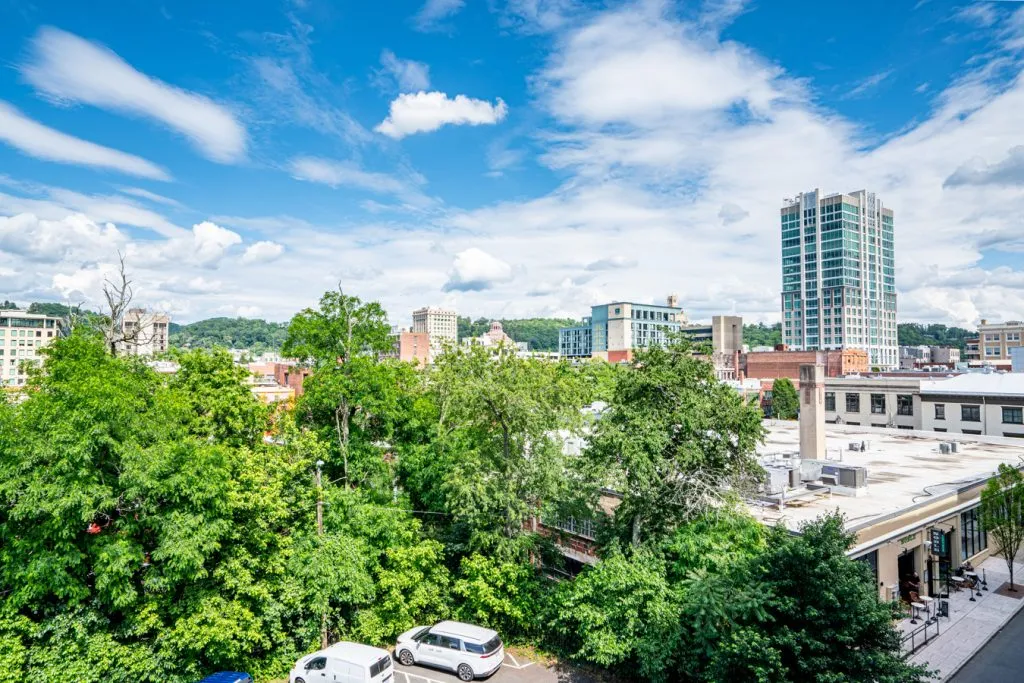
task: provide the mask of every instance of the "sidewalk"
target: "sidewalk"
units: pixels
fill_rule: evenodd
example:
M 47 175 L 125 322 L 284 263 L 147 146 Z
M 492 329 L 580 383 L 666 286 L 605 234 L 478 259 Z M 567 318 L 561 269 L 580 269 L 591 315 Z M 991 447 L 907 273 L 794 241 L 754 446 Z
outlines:
M 965 589 L 951 594 L 949 601 L 949 618 L 941 618 L 939 625 L 940 633 L 910 657 L 909 662 L 926 665 L 939 673 L 939 681 L 946 681 L 955 673 L 1005 625 L 1024 605 L 1024 564 L 1015 561 L 1014 577 L 1019 597 L 1009 597 L 996 592 L 1008 582 L 1009 575 L 1005 561 L 1001 558 L 989 558 L 976 569 L 980 576 L 983 569 L 987 579 L 988 591 L 981 590 L 981 597 L 975 596 L 975 602 L 969 601 L 973 593 Z M 909 620 L 904 620 L 898 627 L 906 633 L 917 627 L 909 625 Z

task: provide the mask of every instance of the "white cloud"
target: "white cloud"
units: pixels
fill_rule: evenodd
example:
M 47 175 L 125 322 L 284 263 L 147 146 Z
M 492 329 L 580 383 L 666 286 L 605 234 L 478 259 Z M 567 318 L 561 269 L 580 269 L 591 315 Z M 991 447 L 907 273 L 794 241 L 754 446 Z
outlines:
M 1009 150 L 1007 158 L 994 164 L 988 164 L 979 157 L 975 157 L 959 167 L 946 180 L 944 184 L 948 187 L 954 187 L 966 185 L 988 185 L 986 184 L 1024 187 L 1024 146 L 1015 146 Z
M 723 225 L 729 225 L 740 221 L 749 216 L 749 212 L 744 209 L 740 206 L 731 202 L 725 202 L 719 211 L 718 216 L 721 220 Z
M 122 248 L 127 238 L 112 224 L 99 225 L 82 214 L 69 215 L 61 220 L 43 220 L 32 214 L 24 213 L 9 217 L 0 217 L 0 250 L 8 252 L 28 261 L 47 263 L 55 263 L 68 259 L 91 260 Z
M 196 276 L 186 281 L 182 281 L 178 278 L 174 278 L 162 284 L 161 289 L 173 293 L 199 295 L 216 293 L 223 289 L 223 283 L 219 280 L 209 280 L 201 276 Z
M 978 2 L 958 9 L 953 16 L 957 20 L 983 27 L 989 27 L 996 23 L 998 16 L 992 2 Z
M 233 246 L 243 243 L 240 235 L 209 221 L 204 221 L 193 226 L 191 231 L 161 242 L 133 242 L 127 252 L 128 261 L 153 268 L 183 265 L 187 267 L 216 268 Z
M 290 171 L 296 179 L 323 184 L 335 188 L 344 186 L 384 194 L 394 195 L 412 206 L 421 207 L 428 205 L 432 202 L 415 185 L 422 184 L 423 178 L 416 176 L 408 181 L 387 174 L 365 171 L 352 163 L 313 157 L 299 157 L 292 160 L 289 165 Z
M 414 26 L 421 31 L 431 31 L 440 29 L 444 20 L 451 18 L 463 8 L 466 0 L 427 0 L 423 6 L 413 19 Z
M 480 125 L 495 124 L 504 119 L 507 114 L 507 106 L 499 97 L 494 104 L 457 94 L 453 100 L 444 93 L 435 91 L 401 95 L 391 102 L 389 116 L 375 128 L 376 131 L 393 138 L 400 139 L 411 134 L 434 131 L 445 125 Z
M 449 278 L 443 287 L 444 291 L 479 291 L 491 288 L 497 284 L 509 281 L 512 277 L 512 269 L 509 264 L 476 247 L 471 247 L 458 253 L 449 274 Z
M 380 61 L 384 71 L 394 79 L 400 90 L 405 92 L 426 90 L 430 87 L 429 68 L 427 64 L 412 60 L 399 59 L 391 50 L 384 49 L 381 54 Z
M 55 100 L 81 103 L 156 120 L 189 138 L 208 159 L 223 163 L 237 162 L 246 155 L 247 131 L 228 109 L 199 94 L 187 91 L 142 74 L 109 49 L 56 28 L 43 27 L 34 38 L 30 60 L 21 66 L 21 73 L 29 83 Z
M 117 196 L 87 195 L 60 188 L 40 186 L 32 188 L 34 193 L 45 196 L 45 198 L 27 198 L 0 193 L 0 212 L 9 215 L 20 213 L 32 213 L 44 219 L 59 221 L 74 213 L 80 213 L 99 223 L 111 222 L 149 229 L 165 237 L 178 237 L 186 232 L 163 216 L 122 197 Z
M 889 69 L 874 74 L 865 78 L 857 83 L 842 95 L 840 99 L 855 99 L 866 95 L 891 77 L 893 73 L 893 69 Z
M 182 204 L 178 201 L 167 197 L 141 188 L 133 187 L 122 187 L 117 188 L 120 193 L 148 200 L 148 201 L 176 208 L 184 208 Z
M 621 256 L 614 256 L 597 260 L 590 263 L 585 266 L 585 270 L 590 271 L 601 271 L 635 268 L 638 262 L 634 259 Z
M 242 263 L 247 264 L 253 264 L 270 262 L 275 260 L 283 254 L 284 250 L 284 246 L 278 243 L 270 241 L 259 241 L 249 246 L 243 255 L 242 259 Z
M 22 152 L 31 156 L 49 161 L 118 171 L 127 174 L 159 180 L 170 180 L 170 176 L 165 170 L 143 158 L 77 138 L 47 127 L 25 116 L 15 108 L 0 100 L 0 139 Z

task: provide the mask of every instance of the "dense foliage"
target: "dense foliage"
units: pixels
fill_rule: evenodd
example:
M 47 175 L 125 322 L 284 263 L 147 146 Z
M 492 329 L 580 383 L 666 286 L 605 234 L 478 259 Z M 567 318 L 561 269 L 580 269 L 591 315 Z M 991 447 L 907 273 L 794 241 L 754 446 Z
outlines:
M 789 378 L 784 377 L 774 380 L 771 393 L 771 417 L 783 420 L 792 420 L 797 418 L 799 410 L 799 396 L 794 384 Z
M 758 470 L 751 457 L 762 430 L 757 414 L 720 383 L 685 343 L 639 353 L 629 365 L 553 363 L 473 347 L 454 351 L 427 372 L 379 355 L 388 338 L 381 306 L 335 291 L 291 320 L 283 348 L 313 368 L 305 393 L 290 409 L 271 413 L 244 386 L 244 374 L 224 351 L 178 351 L 179 373 L 160 376 L 135 358 L 111 356 L 101 339 L 83 328 L 53 343 L 23 395 L 0 406 L 0 681 L 51 680 L 191 683 L 215 669 L 249 669 L 261 683 L 282 677 L 297 658 L 327 640 L 351 639 L 385 646 L 413 626 L 453 617 L 497 628 L 508 643 L 534 643 L 572 659 L 650 681 L 918 681 L 922 673 L 899 660 L 891 606 L 876 602 L 871 577 L 844 554 L 852 542 L 839 519 L 823 520 L 797 535 L 764 529 L 737 506 L 734 496 Z M 551 534 L 538 521 L 571 517 L 595 523 L 600 561 L 574 578 L 553 582 L 548 575 L 566 569 Z M 603 486 L 622 491 L 618 509 L 597 505 Z M 591 445 L 575 456 L 565 443 L 588 434 Z M 597 398 L 608 403 L 600 416 L 580 410 Z
M 561 328 L 580 325 L 580 321 L 569 319 L 543 318 L 530 318 L 526 319 L 500 319 L 504 330 L 515 342 L 527 342 L 530 350 L 554 352 L 558 350 L 558 333 Z M 472 337 L 477 337 L 489 330 L 493 319 L 481 317 L 473 321 L 468 317 L 458 317 L 458 334 L 460 340 Z
M 744 325 L 743 330 L 743 343 L 753 348 L 760 346 L 774 347 L 782 343 L 782 338 L 781 323 L 777 323 L 770 325 L 766 325 L 762 323 L 752 324 Z
M 285 339 L 288 325 L 256 319 L 219 317 L 199 321 L 184 325 L 171 324 L 169 344 L 177 348 L 212 348 L 217 347 L 252 350 L 254 354 L 279 350 Z
M 959 348 L 962 352 L 966 350 L 966 339 L 977 338 L 977 332 L 957 327 L 948 327 L 942 324 L 935 324 L 923 325 L 915 323 L 898 324 L 898 345 L 911 346 L 929 345 Z

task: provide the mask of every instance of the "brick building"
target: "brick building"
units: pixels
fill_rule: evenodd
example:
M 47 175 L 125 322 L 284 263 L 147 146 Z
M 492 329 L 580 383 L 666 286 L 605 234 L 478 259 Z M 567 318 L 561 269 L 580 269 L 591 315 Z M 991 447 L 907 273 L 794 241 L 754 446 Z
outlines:
M 303 385 L 305 378 L 309 376 L 312 372 L 310 369 L 287 363 L 273 363 L 273 373 L 276 384 L 282 387 L 290 387 L 294 392 L 296 398 L 303 394 Z
M 740 362 L 744 377 L 756 379 L 775 379 L 786 377 L 795 381 L 799 381 L 799 366 L 805 364 L 820 364 L 825 367 L 825 377 L 840 377 L 852 374 L 868 373 L 869 369 L 868 353 L 865 349 L 847 349 L 823 351 L 795 351 L 783 349 L 767 352 L 752 352 L 742 355 Z

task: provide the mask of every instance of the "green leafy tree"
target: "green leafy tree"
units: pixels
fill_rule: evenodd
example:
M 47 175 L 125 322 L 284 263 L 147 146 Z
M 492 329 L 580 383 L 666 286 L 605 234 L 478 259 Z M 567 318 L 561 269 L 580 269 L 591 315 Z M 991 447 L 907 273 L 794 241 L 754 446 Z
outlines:
M 695 356 L 691 345 L 683 339 L 664 347 L 654 347 L 638 352 L 626 371 L 618 377 L 612 402 L 595 427 L 586 456 L 594 468 L 607 472 L 608 484 L 624 496 L 614 518 L 634 545 L 647 538 L 659 539 L 670 535 L 677 526 L 726 504 L 734 493 L 752 483 L 760 471 L 753 454 L 763 434 L 759 410 L 746 404 L 736 392 L 716 379 L 711 364 Z
M 287 336 L 287 324 L 254 319 L 217 317 L 183 325 L 171 324 L 169 343 L 172 347 L 187 349 L 205 348 L 210 349 L 217 347 L 237 349 L 248 349 L 257 355 L 266 351 L 275 351 L 281 348 Z
M 563 454 L 564 436 L 580 428 L 586 393 L 579 374 L 568 364 L 518 358 L 516 354 L 476 346 L 456 349 L 441 356 L 431 372 L 429 389 L 437 411 L 437 428 L 432 473 L 422 485 L 437 492 L 444 510 L 465 531 L 470 549 L 508 550 L 514 557 L 523 547 L 508 544 L 533 530 L 524 527 L 539 514 L 542 505 L 554 504 L 582 492 L 582 482 L 575 480 Z
M 818 683 L 862 682 L 915 683 L 928 679 L 926 668 L 905 662 L 902 655 L 900 634 L 893 624 L 899 616 L 898 605 L 878 601 L 876 588 L 867 568 L 845 556 L 854 541 L 854 535 L 844 531 L 842 517 L 836 513 L 803 526 L 797 536 L 778 525 L 769 532 L 765 551 L 710 580 L 699 580 L 689 585 L 680 618 L 684 628 L 679 673 L 706 681 L 737 680 L 766 681 L 810 681 Z
M 994 542 L 994 554 L 1002 556 L 1007 564 L 1010 578 L 1009 590 L 1016 591 L 1014 584 L 1014 559 L 1024 541 L 1024 476 L 1017 467 L 1000 463 L 997 475 L 987 483 L 981 494 L 981 507 L 982 523 L 988 535 Z
M 743 330 L 743 343 L 751 347 L 766 346 L 773 348 L 782 343 L 782 336 L 781 323 L 776 323 L 772 325 L 765 325 L 763 322 L 758 324 L 744 325 Z
M 585 571 L 573 581 L 561 584 L 554 600 L 555 606 L 550 627 L 560 644 L 571 656 L 606 667 L 618 667 L 627 663 L 635 665 L 645 680 L 659 681 L 668 679 L 669 662 L 680 645 L 679 596 L 667 580 L 664 560 L 654 552 L 645 549 L 628 556 L 615 551 L 595 567 Z
M 373 388 L 383 386 L 376 374 L 379 356 L 391 349 L 386 313 L 377 302 L 364 303 L 357 297 L 347 295 L 340 289 L 323 294 L 318 309 L 306 309 L 292 318 L 281 353 L 298 359 L 313 367 L 315 380 L 308 404 L 318 400 L 321 406 L 330 406 L 346 486 L 352 484 L 349 463 L 353 419 L 373 419 L 366 402 L 374 396 Z
M 475 553 L 462 559 L 459 574 L 451 592 L 459 599 L 458 614 L 461 619 L 493 628 L 507 639 L 534 635 L 538 632 L 537 623 L 542 604 L 541 585 L 535 565 L 527 561 L 503 561 Z
M 796 419 L 799 409 L 799 397 L 796 388 L 790 379 L 784 377 L 775 380 L 772 388 L 771 405 L 772 417 L 783 420 L 791 420 Z

